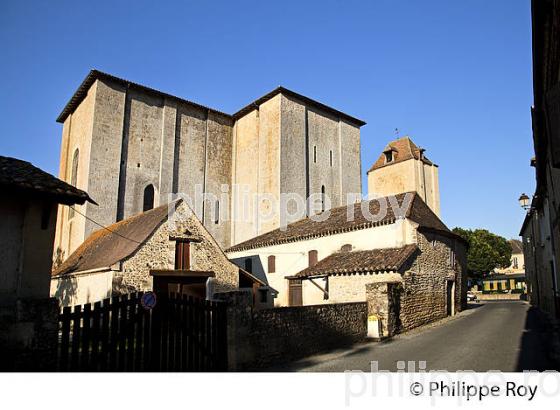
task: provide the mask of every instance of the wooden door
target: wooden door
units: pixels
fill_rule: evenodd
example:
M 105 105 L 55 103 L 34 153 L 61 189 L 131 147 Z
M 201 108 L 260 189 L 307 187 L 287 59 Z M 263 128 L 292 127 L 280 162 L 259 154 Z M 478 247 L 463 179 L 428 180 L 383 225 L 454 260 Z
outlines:
M 302 279 L 294 279 L 289 281 L 289 306 L 303 306 L 302 293 Z

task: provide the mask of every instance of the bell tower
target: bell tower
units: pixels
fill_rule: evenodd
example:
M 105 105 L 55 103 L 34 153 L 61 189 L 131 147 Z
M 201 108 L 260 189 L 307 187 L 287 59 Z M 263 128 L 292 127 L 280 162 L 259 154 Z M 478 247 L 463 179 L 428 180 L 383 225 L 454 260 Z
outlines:
M 409 137 L 405 136 L 389 143 L 368 172 L 368 195 L 387 196 L 407 192 L 417 192 L 420 196 L 438 217 L 440 216 L 440 202 L 438 167 L 424 155 L 425 150 L 417 146 Z

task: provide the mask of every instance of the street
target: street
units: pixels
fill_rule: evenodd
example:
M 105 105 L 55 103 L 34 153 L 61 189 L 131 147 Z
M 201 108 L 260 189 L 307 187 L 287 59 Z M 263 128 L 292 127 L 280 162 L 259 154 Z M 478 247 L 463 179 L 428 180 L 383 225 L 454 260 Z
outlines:
M 266 370 L 273 371 L 338 372 L 349 370 L 371 371 L 371 361 L 377 361 L 379 370 L 397 371 L 397 361 L 414 361 L 418 372 L 419 361 L 426 361 L 426 370 L 438 370 L 457 371 L 461 370 L 484 371 L 494 370 L 506 372 L 529 370 L 547 370 L 546 348 L 540 322 L 536 313 L 528 303 L 520 301 L 501 301 L 476 304 L 470 304 L 468 309 L 455 317 L 400 335 L 387 342 L 367 342 L 348 349 L 310 357 L 284 366 L 280 366 Z

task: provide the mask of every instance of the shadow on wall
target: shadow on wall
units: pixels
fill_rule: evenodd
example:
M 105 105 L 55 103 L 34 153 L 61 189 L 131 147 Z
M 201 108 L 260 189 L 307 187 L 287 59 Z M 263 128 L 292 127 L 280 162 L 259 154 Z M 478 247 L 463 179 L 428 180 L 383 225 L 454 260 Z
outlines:
M 523 334 L 520 344 L 520 349 L 515 370 L 519 372 L 532 370 L 536 371 L 555 370 L 560 371 L 560 362 L 553 360 L 554 355 L 558 353 L 559 333 L 554 331 L 554 329 L 540 310 L 533 306 L 527 312 Z
M 53 296 L 59 300 L 62 306 L 70 306 L 75 298 L 77 294 L 77 280 L 74 278 L 65 278 L 60 280 L 59 278 L 57 288 Z
M 252 256 L 230 259 L 230 261 L 242 269 L 250 273 L 268 285 L 269 285 L 265 271 L 260 258 L 258 255 L 252 255 Z

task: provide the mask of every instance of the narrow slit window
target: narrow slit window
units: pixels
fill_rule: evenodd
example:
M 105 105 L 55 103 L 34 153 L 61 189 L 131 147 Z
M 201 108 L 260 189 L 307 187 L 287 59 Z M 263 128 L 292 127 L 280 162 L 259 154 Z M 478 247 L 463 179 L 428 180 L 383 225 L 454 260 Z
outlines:
M 329 154 L 330 154 L 330 165 L 332 168 L 333 164 L 333 151 L 331 150 Z
M 315 145 L 313 148 L 313 162 L 316 163 L 317 161 L 317 148 Z
M 215 213 L 214 218 L 214 222 L 215 224 L 219 224 L 220 218 L 220 205 L 219 201 L 216 201 L 215 206 L 215 210 L 214 208 Z

